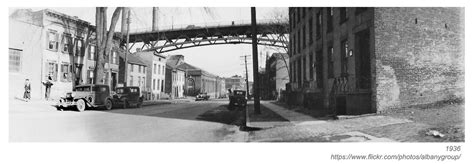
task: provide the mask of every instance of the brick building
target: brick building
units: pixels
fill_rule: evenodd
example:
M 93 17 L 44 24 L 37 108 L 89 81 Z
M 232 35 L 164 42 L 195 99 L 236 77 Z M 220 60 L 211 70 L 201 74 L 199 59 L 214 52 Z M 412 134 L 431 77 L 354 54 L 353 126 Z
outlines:
M 463 97 L 464 91 L 464 45 L 463 41 L 464 35 L 464 10 L 460 8 L 349 8 L 342 7 L 335 8 L 289 8 L 290 32 L 290 88 L 294 98 L 292 102 L 311 108 L 320 109 L 335 109 L 338 114 L 358 114 L 380 112 L 388 109 L 412 105 L 431 103 L 457 97 Z

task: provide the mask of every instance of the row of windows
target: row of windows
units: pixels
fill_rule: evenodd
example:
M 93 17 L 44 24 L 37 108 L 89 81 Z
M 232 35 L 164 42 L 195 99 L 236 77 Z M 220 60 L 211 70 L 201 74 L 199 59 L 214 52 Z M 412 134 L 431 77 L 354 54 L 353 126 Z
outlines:
M 295 8 L 295 12 L 292 12 L 290 22 L 290 26 L 295 32 L 291 39 L 291 50 L 292 54 L 300 53 L 302 49 L 305 49 L 307 45 L 313 43 L 313 36 L 317 39 L 321 38 L 323 30 L 322 31 L 323 21 L 322 15 L 323 11 L 326 11 L 326 33 L 332 32 L 333 28 L 333 24 L 334 10 L 336 9 L 331 7 L 324 10 L 322 9 L 317 12 L 315 17 L 316 21 L 316 28 L 314 30 L 313 24 L 313 17 L 309 18 L 307 23 L 308 27 L 308 31 L 305 24 L 297 30 L 295 28 L 300 21 L 299 17 L 300 13 L 305 17 L 306 15 L 306 11 L 311 9 L 301 8 Z M 347 12 L 348 8 L 342 7 L 338 8 L 340 19 L 340 24 L 346 22 L 348 18 Z M 362 13 L 368 9 L 367 7 L 357 7 L 356 10 L 356 15 Z M 313 30 L 317 31 L 315 36 L 313 33 Z M 306 37 L 310 37 L 308 43 Z M 307 36 L 307 30 L 309 34 Z
M 61 37 L 61 51 L 62 53 L 71 54 L 75 47 L 76 52 L 74 53 L 78 54 L 82 54 L 83 50 L 83 38 L 79 36 L 78 36 L 74 38 L 70 34 L 66 33 L 63 33 Z M 59 48 L 59 35 L 56 31 L 52 30 L 49 30 L 47 34 L 47 49 L 53 51 L 57 52 Z
M 134 72 L 135 68 L 139 68 L 137 69 L 138 73 L 146 73 L 146 66 L 132 64 L 128 64 L 128 69 L 130 72 Z
M 134 76 L 130 76 L 130 81 L 128 85 L 131 86 L 133 86 L 137 85 L 137 86 L 141 87 L 145 87 L 145 77 L 137 76 L 138 83 L 136 84 L 134 82 Z
M 163 92 L 164 90 L 164 80 L 157 79 L 153 79 L 153 90 L 158 90 L 159 92 Z M 161 84 L 160 82 L 161 80 Z
M 153 69 L 153 74 L 159 74 L 157 75 L 161 74 L 164 75 L 165 73 L 165 68 L 164 64 L 163 66 L 159 64 L 157 65 L 158 64 L 154 64 Z
M 85 48 L 83 45 L 83 38 L 81 37 L 76 37 L 74 38 L 70 35 L 72 34 L 64 33 L 61 38 L 62 38 L 61 43 L 62 49 L 61 47 L 61 52 L 67 54 L 71 54 L 75 49 L 75 54 L 79 54 L 81 57 L 83 54 L 83 52 Z M 47 46 L 48 44 L 47 49 L 53 51 L 57 52 L 59 47 L 59 35 L 56 31 L 50 30 L 47 34 Z M 94 45 L 90 45 L 90 47 L 88 55 L 88 59 L 91 60 L 95 60 L 97 51 L 96 50 L 96 46 Z M 114 64 L 118 64 L 119 55 L 118 57 L 117 52 L 118 51 L 112 51 L 112 59 L 111 63 Z M 105 58 L 105 62 L 107 63 L 109 62 L 109 58 Z

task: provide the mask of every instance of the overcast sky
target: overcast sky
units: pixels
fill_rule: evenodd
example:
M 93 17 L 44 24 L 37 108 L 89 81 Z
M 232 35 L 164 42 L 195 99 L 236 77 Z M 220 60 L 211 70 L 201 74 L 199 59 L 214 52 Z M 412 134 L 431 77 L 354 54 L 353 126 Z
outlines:
M 169 52 L 168 54 L 181 54 L 185 56 L 185 61 L 190 64 L 197 66 L 219 76 L 228 77 L 236 74 L 243 75 L 245 69 L 243 65 L 243 59 L 238 56 L 251 55 L 252 53 L 251 45 L 247 44 L 237 45 L 233 44 L 223 45 L 206 46 L 186 49 Z M 177 27 L 191 25 L 213 24 L 220 23 L 225 23 L 233 21 L 250 21 L 250 7 L 241 8 L 233 7 L 223 7 L 206 9 L 202 7 L 186 8 L 182 7 L 174 8 L 165 7 L 167 8 L 159 8 L 159 28 L 162 29 L 172 26 Z M 152 20 L 152 7 L 140 8 L 134 7 L 130 9 L 132 21 L 130 31 L 151 28 Z M 73 16 L 77 16 L 81 19 L 89 22 L 95 25 L 95 8 L 51 8 L 50 9 Z M 277 13 L 287 13 L 288 8 L 256 8 L 257 14 L 257 20 L 270 19 Z M 266 48 L 263 46 L 259 46 L 259 53 L 271 55 L 275 50 L 271 48 Z M 115 8 L 107 8 L 108 23 L 110 23 L 111 17 Z M 249 75 L 252 79 L 252 65 L 249 65 Z M 119 21 L 115 30 L 119 31 L 121 22 Z M 40 10 L 45 8 L 31 8 L 35 11 Z M 10 14 L 16 8 L 10 8 Z M 260 61 L 262 67 L 265 61 Z

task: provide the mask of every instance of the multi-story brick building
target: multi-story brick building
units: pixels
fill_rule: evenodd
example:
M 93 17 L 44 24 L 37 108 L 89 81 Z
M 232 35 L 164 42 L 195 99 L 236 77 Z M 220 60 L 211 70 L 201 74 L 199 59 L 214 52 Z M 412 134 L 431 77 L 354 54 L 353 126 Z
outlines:
M 463 97 L 464 89 L 463 41 L 464 35 L 464 27 L 463 22 L 464 12 L 462 8 L 348 8 L 342 7 L 334 8 L 289 8 L 290 32 L 290 88 L 294 96 L 294 102 L 316 109 L 336 109 L 338 114 L 356 114 L 380 112 L 387 109 L 419 104 L 431 103 L 455 97 Z

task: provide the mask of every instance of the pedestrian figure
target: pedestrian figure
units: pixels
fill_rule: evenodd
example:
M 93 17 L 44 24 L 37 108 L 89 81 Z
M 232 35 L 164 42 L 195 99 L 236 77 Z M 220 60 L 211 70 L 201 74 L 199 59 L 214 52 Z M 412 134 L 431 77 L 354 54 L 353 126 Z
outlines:
M 31 92 L 30 94 L 31 90 L 31 85 L 28 78 L 27 80 L 26 78 L 24 88 L 25 89 L 24 96 L 23 98 L 28 101 L 31 99 Z
M 53 84 L 51 81 L 52 79 L 50 75 L 49 74 L 46 82 L 42 82 L 44 83 L 42 84 L 46 86 L 45 99 L 48 100 L 50 99 L 50 95 L 51 87 Z

